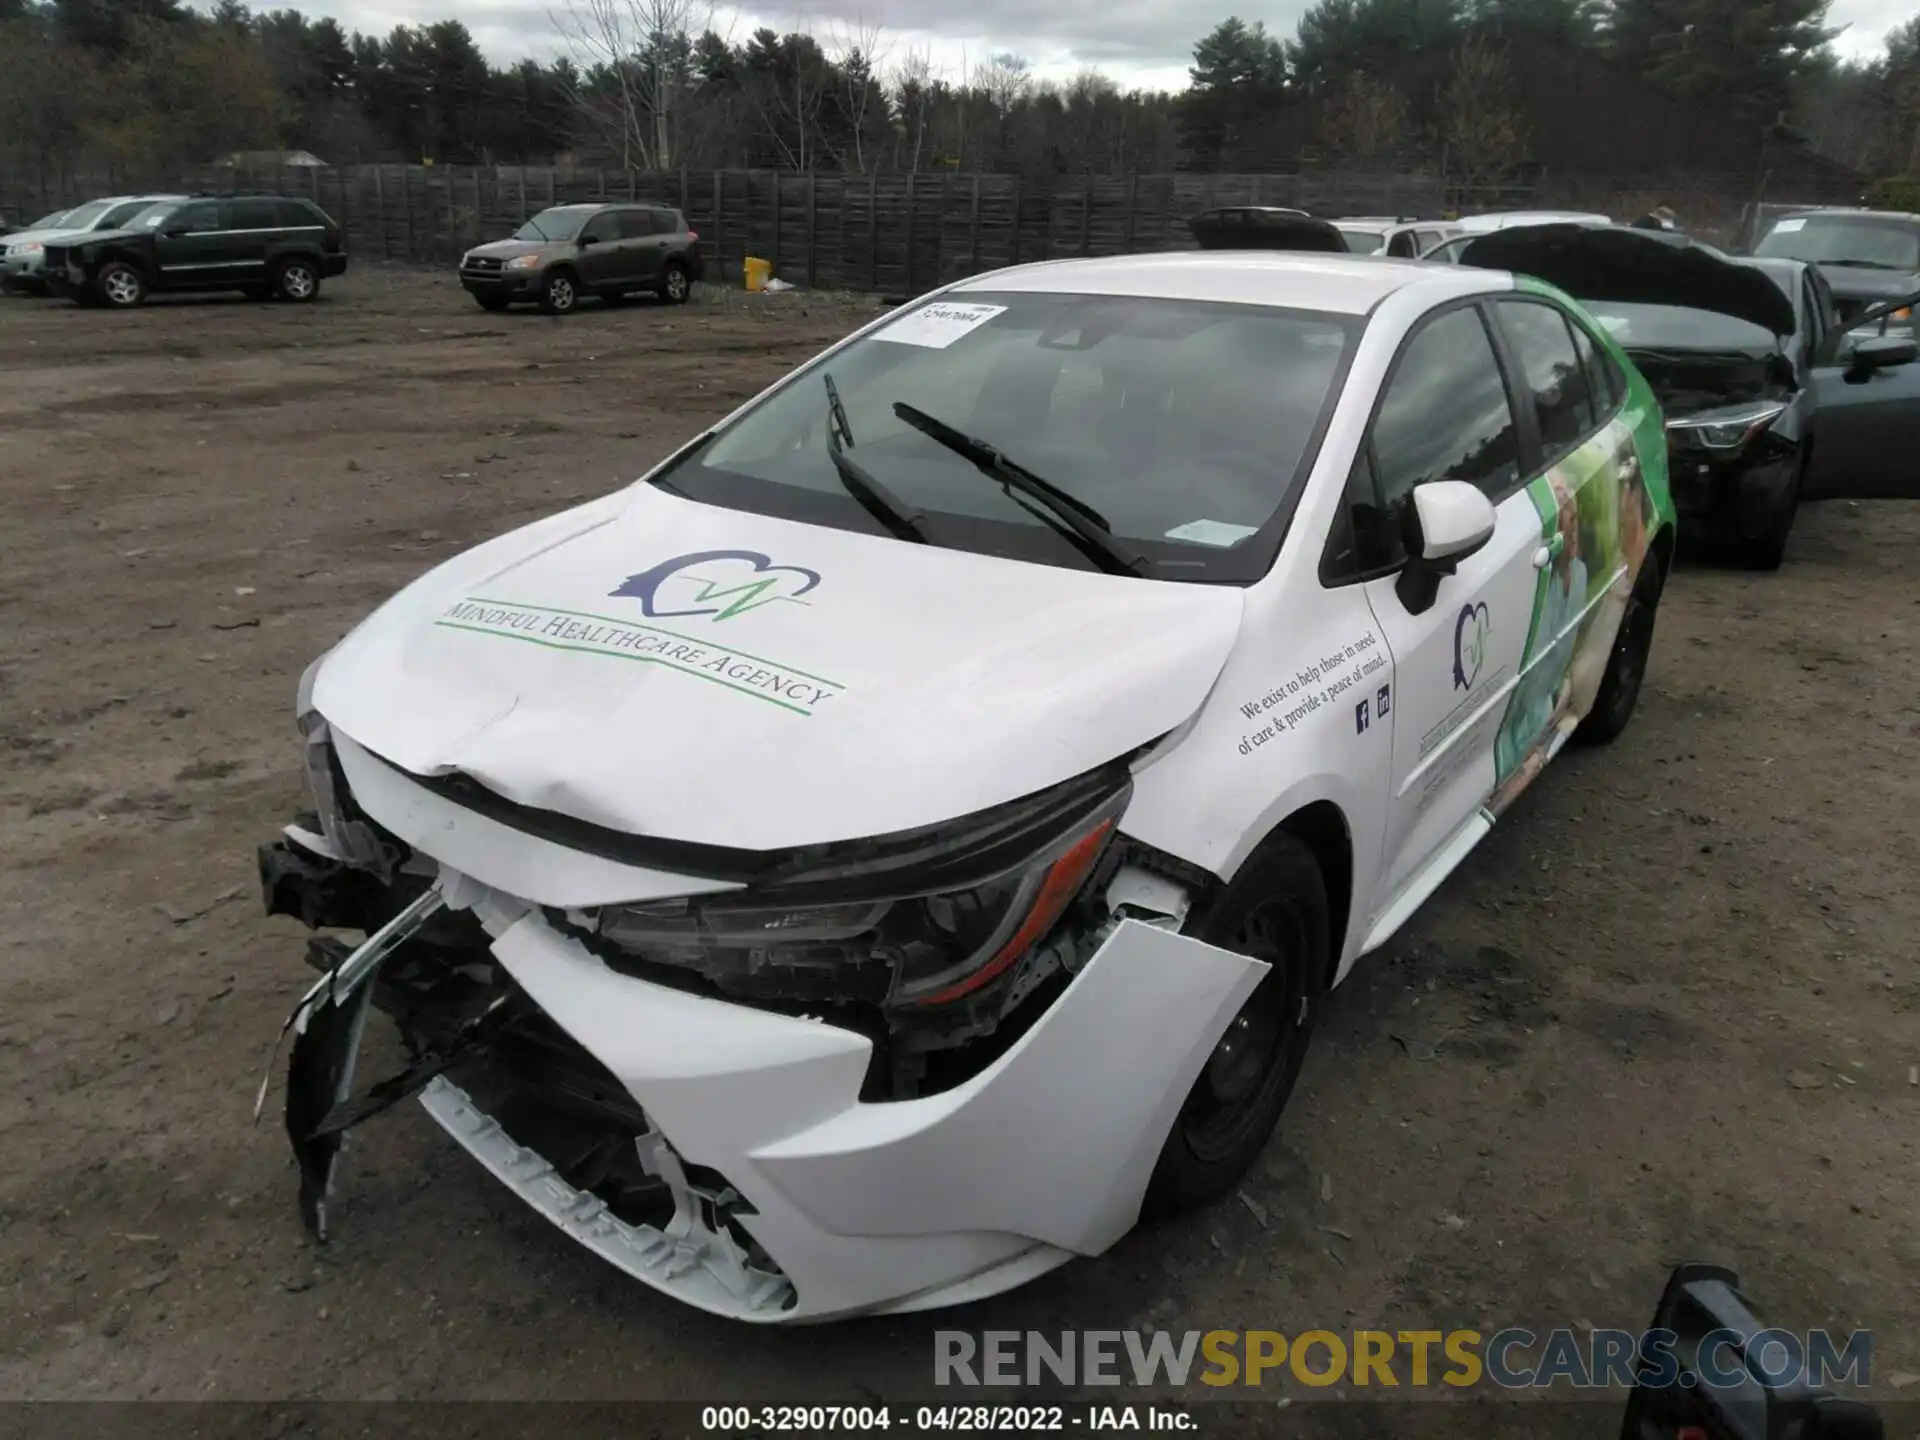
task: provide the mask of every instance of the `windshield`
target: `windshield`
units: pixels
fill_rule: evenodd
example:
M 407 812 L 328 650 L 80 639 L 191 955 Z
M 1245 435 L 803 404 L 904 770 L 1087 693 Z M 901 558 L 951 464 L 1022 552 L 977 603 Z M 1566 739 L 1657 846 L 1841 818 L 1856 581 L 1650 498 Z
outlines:
M 70 212 L 64 211 L 56 211 L 41 217 L 25 228 L 30 231 L 52 230 L 59 227 Z
M 1761 326 L 1717 312 L 1686 307 L 1638 304 L 1582 299 L 1582 303 L 1626 350 L 1690 351 L 1704 353 L 1744 353 L 1769 354 L 1777 350 L 1777 338 Z
M 66 213 L 63 219 L 59 220 L 59 227 L 65 229 L 82 230 L 90 228 L 113 208 L 113 203 L 108 201 L 96 201 L 84 204 Z
M 576 237 L 594 211 L 589 208 L 555 208 L 543 211 L 527 221 L 514 233 L 512 239 L 526 241 L 569 241 Z
M 1830 217 L 1810 216 L 1782 218 L 1753 251 L 1757 256 L 1786 258 L 1832 265 L 1849 265 L 1911 272 L 1920 271 L 1920 226 L 1866 217 Z
M 1354 317 L 1244 305 L 1141 298 L 971 291 L 903 312 L 882 327 L 800 371 L 777 391 L 655 480 L 690 499 L 867 533 L 877 525 L 847 489 L 828 447 L 830 373 L 852 443 L 844 452 L 903 503 L 922 513 L 931 544 L 1085 569 L 1088 556 L 967 458 L 903 419 L 894 406 L 903 403 L 988 446 L 1102 517 L 1156 579 L 1252 582 L 1270 566 L 1364 320 Z
M 1358 254 L 1373 254 L 1385 246 L 1385 236 L 1382 232 L 1348 229 L 1343 227 L 1341 233 L 1349 251 Z

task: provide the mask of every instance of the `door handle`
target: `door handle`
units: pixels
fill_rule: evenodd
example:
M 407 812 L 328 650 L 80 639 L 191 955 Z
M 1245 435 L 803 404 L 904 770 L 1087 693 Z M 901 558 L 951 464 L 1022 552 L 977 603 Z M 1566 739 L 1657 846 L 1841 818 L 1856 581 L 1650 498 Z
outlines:
M 1535 569 L 1546 569 L 1564 550 L 1565 539 L 1563 534 L 1556 533 L 1552 538 L 1535 551 L 1532 562 Z

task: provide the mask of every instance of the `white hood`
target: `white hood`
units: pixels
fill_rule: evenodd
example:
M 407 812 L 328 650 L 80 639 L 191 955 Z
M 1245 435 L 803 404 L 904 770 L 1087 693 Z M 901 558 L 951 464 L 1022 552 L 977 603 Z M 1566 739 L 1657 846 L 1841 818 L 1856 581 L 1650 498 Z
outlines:
M 1244 602 L 1240 589 L 1131 579 L 935 548 L 696 504 L 643 484 L 496 539 L 430 572 L 384 605 L 327 657 L 314 682 L 314 708 L 358 743 L 417 775 L 461 771 L 513 801 L 641 835 L 762 851 L 874 835 L 932 824 L 1028 794 L 1105 762 L 1180 725 L 1202 705 L 1237 636 Z

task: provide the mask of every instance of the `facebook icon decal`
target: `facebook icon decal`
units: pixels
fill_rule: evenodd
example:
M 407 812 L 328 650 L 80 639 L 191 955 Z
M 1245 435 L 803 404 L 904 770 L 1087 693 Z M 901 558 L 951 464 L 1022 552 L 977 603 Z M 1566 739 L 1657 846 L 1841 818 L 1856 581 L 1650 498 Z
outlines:
M 1370 701 L 1363 699 L 1355 706 L 1356 733 L 1364 732 L 1369 728 L 1370 720 Z

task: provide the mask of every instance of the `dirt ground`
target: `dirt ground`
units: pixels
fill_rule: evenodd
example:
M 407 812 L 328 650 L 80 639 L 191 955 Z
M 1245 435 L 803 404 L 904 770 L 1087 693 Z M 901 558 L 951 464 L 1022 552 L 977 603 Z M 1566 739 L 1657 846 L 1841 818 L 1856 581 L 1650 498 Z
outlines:
M 276 1097 L 258 1128 L 248 1117 L 270 1041 L 308 975 L 294 922 L 261 919 L 252 854 L 300 802 L 290 702 L 302 666 L 404 581 L 463 547 L 622 482 L 876 308 L 874 300 L 703 294 L 690 308 L 589 308 L 568 319 L 480 313 L 447 278 L 368 269 L 304 308 L 212 299 L 109 315 L 26 298 L 0 302 L 0 1308 L 0 1396 L 19 1398 L 903 1400 L 932 1397 L 933 1329 L 1641 1326 L 1676 1260 L 1728 1261 L 1783 1325 L 1874 1328 L 1876 1392 L 1920 1381 L 1920 966 L 1920 654 L 1920 506 L 1832 504 L 1805 512 L 1785 570 L 1769 577 L 1685 567 L 1668 590 L 1648 689 L 1630 736 L 1610 752 L 1565 757 L 1394 943 L 1336 992 L 1288 1119 L 1239 1197 L 961 1313 L 759 1332 L 681 1308 L 580 1251 L 491 1180 L 412 1105 L 368 1125 L 344 1160 L 334 1243 L 319 1251 L 300 1230 Z M 1312 1397 L 1289 1379 L 1262 1402 Z

